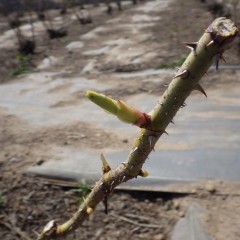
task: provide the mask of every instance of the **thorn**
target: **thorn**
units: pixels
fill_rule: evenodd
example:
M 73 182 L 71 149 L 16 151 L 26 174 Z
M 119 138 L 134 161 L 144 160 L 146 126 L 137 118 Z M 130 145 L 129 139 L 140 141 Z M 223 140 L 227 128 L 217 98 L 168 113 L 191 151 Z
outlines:
M 122 164 L 125 168 L 127 164 L 126 163 L 126 162 L 122 162 Z
M 162 131 L 162 132 L 169 136 L 168 132 L 165 130 Z
M 218 53 L 215 57 L 215 62 L 216 70 L 220 69 L 219 68 L 219 63 L 220 57 Z
M 172 120 L 171 119 L 171 123 L 175 124 L 176 123 Z
M 131 154 L 135 152 L 136 150 L 137 152 L 138 147 L 133 148 L 135 149 L 131 149 L 133 150 L 129 153 Z
M 162 86 L 167 87 L 169 86 L 169 84 L 165 84 Z
M 200 84 L 197 84 L 194 88 L 194 90 L 198 90 L 199 91 L 203 94 L 204 94 L 207 99 L 207 95 L 203 88 L 202 88 Z
M 165 134 L 169 136 L 168 132 L 165 130 L 161 130 L 157 132 L 162 135 L 163 134 Z
M 214 41 L 212 40 L 204 47 L 207 48 L 214 44 Z
M 174 79 L 178 77 L 184 78 L 188 77 L 189 73 L 189 71 L 185 69 L 186 70 L 184 70 L 180 73 L 178 73 L 174 76 L 173 80 Z
M 103 202 L 105 208 L 104 211 L 105 214 L 108 214 L 108 198 L 106 197 L 104 197 Z
M 102 153 L 100 156 L 100 158 L 102 162 L 102 170 L 103 174 L 104 174 L 110 171 L 111 169 L 111 168 L 108 163 L 104 156 L 103 155 Z
M 185 46 L 191 50 L 191 52 L 192 50 L 195 56 L 198 54 L 196 54 L 196 50 L 198 42 L 184 42 Z
M 216 70 L 220 69 L 219 68 L 219 64 L 220 58 L 225 64 L 226 62 L 226 61 L 224 57 L 222 52 L 220 53 L 219 53 L 214 56 L 215 60 Z
M 121 183 L 125 182 L 126 180 L 126 176 L 123 176 L 122 181 L 121 179 Z
M 187 104 L 184 102 L 181 106 L 181 108 L 185 107 Z
M 154 142 L 156 138 L 154 137 L 156 136 L 151 136 L 151 134 L 148 138 L 149 143 L 150 147 L 151 150 L 154 151 L 155 151 L 153 144 L 153 140 Z
M 110 192 L 112 192 L 112 189 L 113 191 L 115 181 L 114 180 L 111 184 L 110 188 Z

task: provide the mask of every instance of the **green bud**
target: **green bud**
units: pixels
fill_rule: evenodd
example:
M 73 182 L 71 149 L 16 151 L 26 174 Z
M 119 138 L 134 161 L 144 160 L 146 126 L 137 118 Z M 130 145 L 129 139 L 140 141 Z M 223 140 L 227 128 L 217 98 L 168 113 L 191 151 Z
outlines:
M 90 100 L 102 108 L 106 111 L 115 115 L 122 121 L 128 123 L 135 124 L 137 123 L 139 119 L 146 119 L 144 118 L 144 114 L 123 102 L 124 101 L 119 100 L 115 100 L 110 98 L 105 95 L 97 93 L 92 91 L 88 91 L 86 95 Z
M 116 115 L 117 115 L 118 109 L 117 101 L 114 100 L 110 98 L 103 94 L 97 93 L 93 91 L 87 91 L 87 92 L 86 96 L 93 102 L 97 105 L 99 106 L 108 112 L 113 114 Z
M 149 175 L 149 174 L 145 169 L 141 169 L 139 173 L 139 176 L 144 177 L 148 177 Z
M 127 104 L 120 100 L 118 100 L 117 103 L 118 107 L 117 116 L 121 121 L 128 123 L 135 124 L 142 115 L 142 113 L 136 109 L 132 108 L 132 107 L 127 105 Z

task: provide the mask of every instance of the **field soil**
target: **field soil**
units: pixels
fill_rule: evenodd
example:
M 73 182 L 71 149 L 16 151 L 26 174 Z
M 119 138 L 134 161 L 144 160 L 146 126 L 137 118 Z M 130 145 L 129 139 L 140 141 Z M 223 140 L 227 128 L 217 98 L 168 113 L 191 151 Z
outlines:
M 25 174 L 27 167 L 41 164 L 50 158 L 49 149 L 52 142 L 63 148 L 68 143 L 74 148 L 91 148 L 99 152 L 106 146 L 129 148 L 131 143 L 126 139 L 120 139 L 115 143 L 114 137 L 99 129 L 95 129 L 86 122 L 81 122 L 74 125 L 64 125 L 56 127 L 30 128 L 27 123 L 13 114 L 9 114 L 7 110 L 0 106 L 0 166 L 1 170 L 0 183 L 0 239 L 9 240 L 23 240 L 36 239 L 37 235 L 50 220 L 56 219 L 57 223 L 64 223 L 77 209 L 84 187 L 72 187 L 53 184 L 45 180 L 32 177 Z M 116 27 L 119 22 L 128 20 L 136 7 L 144 7 L 149 1 L 144 1 L 135 6 L 129 4 L 123 6 L 123 12 L 118 12 L 115 8 L 111 16 L 105 13 L 105 7 L 100 11 L 90 6 L 93 19 L 93 24 L 82 26 L 75 20 L 68 27 L 68 36 L 62 39 L 50 40 L 43 34 L 37 37 L 37 46 L 36 53 L 32 57 L 28 72 L 41 71 L 37 68 L 47 56 L 53 56 L 59 61 L 51 70 L 59 72 L 59 76 L 71 78 L 78 77 L 80 73 L 79 68 L 83 69 L 90 61 L 89 70 L 81 72 L 81 76 L 99 77 L 105 83 L 116 83 L 117 79 L 112 78 L 113 73 L 127 73 L 142 70 L 158 68 L 163 65 L 170 65 L 186 53 L 182 42 L 196 41 L 214 17 L 207 9 L 206 4 L 196 0 L 178 0 L 171 2 L 165 10 L 160 12 L 151 12 L 151 17 L 155 19 L 155 24 L 147 25 L 146 11 L 141 14 L 145 16 L 146 29 L 151 33 L 148 37 L 144 36 L 140 49 L 144 54 L 140 61 L 125 59 L 115 60 L 112 54 L 109 58 L 101 52 L 102 41 L 114 36 L 115 40 L 119 39 L 132 40 L 136 39 L 140 36 L 135 34 L 126 37 Z M 199 203 L 205 211 L 200 220 L 207 234 L 214 240 L 238 240 L 240 235 L 240 184 L 217 180 L 189 184 L 186 188 L 188 193 L 184 194 L 164 192 L 156 193 L 115 191 L 109 198 L 109 212 L 107 216 L 104 212 L 104 204 L 100 205 L 85 223 L 73 233 L 64 238 L 68 240 L 72 239 L 85 240 L 141 239 L 166 240 L 170 239 L 176 222 L 185 216 L 188 208 L 193 203 Z M 14 48 L 1 48 L 0 61 L 0 83 L 4 85 L 23 80 L 24 76 L 13 77 L 11 73 L 20 66 L 16 58 L 18 49 Z M 122 84 L 116 89 L 105 90 L 106 94 L 121 98 L 127 95 L 142 92 L 150 92 L 159 96 L 164 89 L 155 84 L 144 85 L 134 81 L 130 83 Z M 239 80 L 235 71 L 229 69 L 219 73 L 213 72 L 209 73 L 202 83 L 205 90 L 239 84 Z M 86 34 L 96 28 L 104 27 L 110 20 L 112 25 L 110 30 L 91 41 L 86 41 L 84 49 L 79 51 L 67 51 L 65 47 L 68 43 L 79 41 L 79 36 Z M 237 40 L 232 48 L 227 52 L 225 57 L 228 65 L 239 65 L 240 60 Z M 59 102 L 57 107 L 72 105 L 83 98 L 83 94 L 79 93 L 70 100 Z M 81 137 L 76 139 L 68 137 L 69 132 L 81 132 Z M 47 16 L 57 16 L 57 11 L 50 11 Z M 6 24 L 1 24 L 2 33 L 8 29 Z M 62 90 L 69 83 L 65 82 L 60 89 L 54 89 L 54 91 Z M 158 52 L 156 55 L 151 55 L 154 48 Z M 99 52 L 90 52 L 98 47 Z M 68 72 L 60 73 L 63 68 Z M 6 21 L 1 16 L 1 22 Z M 120 50 L 119 54 L 126 54 Z M 166 78 L 166 83 L 170 80 Z

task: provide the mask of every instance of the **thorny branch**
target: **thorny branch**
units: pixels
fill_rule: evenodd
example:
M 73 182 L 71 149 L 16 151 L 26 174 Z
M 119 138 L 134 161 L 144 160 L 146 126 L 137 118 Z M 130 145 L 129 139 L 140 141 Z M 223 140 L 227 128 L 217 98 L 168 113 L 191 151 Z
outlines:
M 113 190 L 116 186 L 133 178 L 140 176 L 147 176 L 147 172 L 141 168 L 153 149 L 156 143 L 163 133 L 168 125 L 173 119 L 178 110 L 185 105 L 185 101 L 193 90 L 197 90 L 206 95 L 205 91 L 199 84 L 200 80 L 214 61 L 218 69 L 219 60 L 223 58 L 223 52 L 230 47 L 230 45 L 238 33 L 238 29 L 231 20 L 222 17 L 214 20 L 207 29 L 198 42 L 186 43 L 186 46 L 192 50 L 183 64 L 179 69 L 173 78 L 167 89 L 153 110 L 148 115 L 150 119 L 145 127 L 141 129 L 139 134 L 133 145 L 127 160 L 116 168 L 111 170 L 105 158 L 101 157 L 103 164 L 103 175 L 93 188 L 91 192 L 79 208 L 79 209 L 68 221 L 61 225 L 59 225 L 53 220 L 48 223 L 44 228 L 41 234 L 39 235 L 38 240 L 53 239 L 66 235 L 81 225 L 95 209 L 99 202 L 103 201 Z M 101 102 L 98 99 L 98 94 L 88 94 L 90 98 L 94 95 L 97 104 L 109 111 L 109 104 L 101 101 L 104 97 L 100 95 Z M 106 99 L 107 102 L 110 100 L 110 110 L 119 117 L 119 105 L 114 105 L 117 101 L 107 98 Z M 134 119 L 133 111 L 130 111 L 131 119 Z M 123 118 L 126 116 L 120 116 L 120 119 Z M 128 109 L 125 114 L 129 114 Z

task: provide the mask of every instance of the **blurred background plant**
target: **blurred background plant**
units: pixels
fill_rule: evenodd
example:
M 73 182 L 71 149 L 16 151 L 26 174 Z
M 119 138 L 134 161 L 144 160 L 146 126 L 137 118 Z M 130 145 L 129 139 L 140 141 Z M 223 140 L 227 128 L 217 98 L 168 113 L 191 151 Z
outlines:
M 186 54 L 182 54 L 180 57 L 171 63 L 167 64 L 169 63 L 165 63 L 161 64 L 158 68 L 157 66 L 157 69 L 170 69 L 175 68 L 181 66 L 187 57 L 187 55 Z
M 84 202 L 84 200 L 88 195 L 91 191 L 91 190 L 90 186 L 83 181 L 83 182 L 78 185 L 77 189 L 73 190 L 76 191 L 78 196 L 77 197 L 77 204 L 80 205 Z
M 31 62 L 31 57 L 28 55 L 19 54 L 16 58 L 18 63 L 18 67 L 11 72 L 10 71 L 10 76 L 14 77 L 28 72 L 30 71 L 30 66 L 32 65 Z
M 4 205 L 4 197 L 2 193 L 0 191 L 0 207 Z

